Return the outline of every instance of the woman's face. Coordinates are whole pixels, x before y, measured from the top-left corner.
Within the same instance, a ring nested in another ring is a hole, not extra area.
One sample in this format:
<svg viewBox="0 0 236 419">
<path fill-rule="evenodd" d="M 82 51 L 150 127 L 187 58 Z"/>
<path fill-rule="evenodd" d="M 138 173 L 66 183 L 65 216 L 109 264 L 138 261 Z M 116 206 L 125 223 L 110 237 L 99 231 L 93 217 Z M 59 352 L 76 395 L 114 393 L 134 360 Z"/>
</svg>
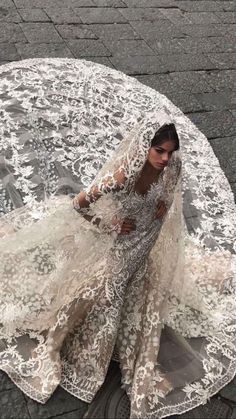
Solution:
<svg viewBox="0 0 236 419">
<path fill-rule="evenodd" d="M 152 147 L 149 149 L 148 156 L 147 160 L 152 167 L 160 171 L 164 169 L 172 155 L 173 151 L 175 151 L 175 142 L 168 139 L 165 141 L 163 141 L 160 145 L 156 145 Z"/>
</svg>

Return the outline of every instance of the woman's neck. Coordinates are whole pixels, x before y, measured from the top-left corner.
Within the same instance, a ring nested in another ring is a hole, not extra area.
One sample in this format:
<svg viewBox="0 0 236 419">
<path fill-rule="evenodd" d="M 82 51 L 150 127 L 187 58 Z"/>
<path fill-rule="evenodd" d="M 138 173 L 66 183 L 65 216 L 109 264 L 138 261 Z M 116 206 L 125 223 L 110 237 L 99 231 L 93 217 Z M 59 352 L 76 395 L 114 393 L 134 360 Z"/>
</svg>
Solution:
<svg viewBox="0 0 236 419">
<path fill-rule="evenodd" d="M 158 179 L 159 176 L 162 171 L 155 168 L 147 161 L 144 166 L 141 173 L 141 176 L 144 176 L 146 178 L 156 180 L 154 179 Z"/>
<path fill-rule="evenodd" d="M 135 185 L 135 191 L 139 193 L 140 194 L 145 195 L 146 193 L 149 189 L 151 184 L 155 183 L 160 175 L 161 171 L 154 169 L 151 165 L 146 163 Z"/>
</svg>

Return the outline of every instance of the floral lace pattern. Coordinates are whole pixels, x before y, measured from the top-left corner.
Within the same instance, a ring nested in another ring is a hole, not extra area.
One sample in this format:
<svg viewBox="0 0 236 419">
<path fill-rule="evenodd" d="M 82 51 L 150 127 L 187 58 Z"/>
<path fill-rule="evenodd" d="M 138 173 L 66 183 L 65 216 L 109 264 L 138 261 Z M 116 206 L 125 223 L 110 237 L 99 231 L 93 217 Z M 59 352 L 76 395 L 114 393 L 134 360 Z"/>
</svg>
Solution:
<svg viewBox="0 0 236 419">
<path fill-rule="evenodd" d="M 131 400 L 131 418 L 153 418 L 182 413 L 205 401 L 231 380 L 236 371 L 235 320 L 235 207 L 228 183 L 206 138 L 166 97 L 119 72 L 83 60 L 55 59 L 25 60 L 2 66 L 0 72 L 1 129 L 0 148 L 1 207 L 0 232 L 0 366 L 27 395 L 44 404 L 59 383 L 77 397 L 90 402 L 104 381 L 109 362 L 114 353 L 118 356 L 122 373 L 122 384 Z M 181 145 L 181 155 L 175 152 L 163 174 L 144 197 L 134 192 L 134 185 L 145 162 L 153 134 L 161 125 L 175 122 Z M 126 237 L 118 236 L 112 225 L 114 215 L 121 217 L 131 216 L 136 219 L 137 230 Z M 89 207 L 75 212 L 71 198 L 82 189 L 86 191 Z M 153 219 L 156 204 L 159 199 L 166 201 L 168 212 L 162 221 Z M 197 228 L 188 233 L 186 226 L 186 201 L 195 217 Z M 99 227 L 85 220 L 85 213 L 101 220 Z"/>
</svg>

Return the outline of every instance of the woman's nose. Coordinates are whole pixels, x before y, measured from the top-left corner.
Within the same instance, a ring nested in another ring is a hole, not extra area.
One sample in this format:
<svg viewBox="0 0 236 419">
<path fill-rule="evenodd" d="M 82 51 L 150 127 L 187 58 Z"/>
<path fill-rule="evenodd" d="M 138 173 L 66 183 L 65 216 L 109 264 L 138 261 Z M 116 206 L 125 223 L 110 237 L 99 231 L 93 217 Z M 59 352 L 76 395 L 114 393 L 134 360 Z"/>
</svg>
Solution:
<svg viewBox="0 0 236 419">
<path fill-rule="evenodd" d="M 166 153 L 162 155 L 162 159 L 164 162 L 168 162 L 169 158 L 169 154 L 167 153 Z"/>
</svg>

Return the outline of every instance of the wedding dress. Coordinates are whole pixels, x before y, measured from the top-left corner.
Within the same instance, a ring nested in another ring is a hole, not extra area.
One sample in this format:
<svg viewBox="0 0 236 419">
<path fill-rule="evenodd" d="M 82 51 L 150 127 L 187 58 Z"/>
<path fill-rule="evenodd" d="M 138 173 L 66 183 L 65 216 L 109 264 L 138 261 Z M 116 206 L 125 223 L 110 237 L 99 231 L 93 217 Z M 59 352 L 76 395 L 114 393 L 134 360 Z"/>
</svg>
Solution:
<svg viewBox="0 0 236 419">
<path fill-rule="evenodd" d="M 1 188 L 0 251 L 0 366 L 25 393 L 39 402 L 45 403 L 59 384 L 75 396 L 90 403 L 103 383 L 111 358 L 119 362 L 122 374 L 122 385 L 128 393 L 131 404 L 130 418 L 153 418 L 179 414 L 203 403 L 233 378 L 236 372 L 235 229 L 235 207 L 230 187 L 206 138 L 166 97 L 117 71 L 83 60 L 41 59 L 24 61 L 2 66 L 0 81 L 1 97 Z M 180 152 L 175 152 L 161 175 L 144 196 L 135 192 L 134 186 L 144 164 L 154 133 L 165 123 L 174 123 L 180 139 Z M 135 218 L 137 229 L 127 236 L 120 236 L 112 222 L 114 216 Z M 72 198 L 82 188 L 91 202 L 88 209 L 74 208 Z M 163 200 L 169 209 L 162 220 L 153 218 L 158 200 Z M 98 227 L 84 218 L 85 213 L 101 220 Z"/>
</svg>

